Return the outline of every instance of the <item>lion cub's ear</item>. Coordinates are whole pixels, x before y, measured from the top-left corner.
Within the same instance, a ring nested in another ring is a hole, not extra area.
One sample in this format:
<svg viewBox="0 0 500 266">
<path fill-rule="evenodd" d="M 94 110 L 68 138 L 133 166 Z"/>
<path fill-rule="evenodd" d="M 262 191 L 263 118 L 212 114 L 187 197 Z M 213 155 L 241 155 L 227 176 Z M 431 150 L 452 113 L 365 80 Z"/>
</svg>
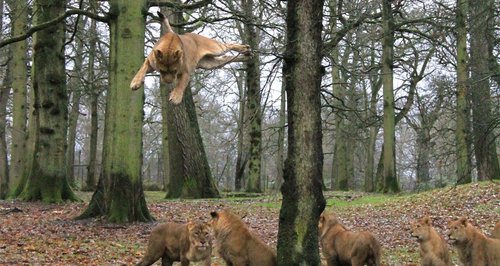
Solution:
<svg viewBox="0 0 500 266">
<path fill-rule="evenodd" d="M 431 221 L 429 216 L 424 216 L 422 220 L 422 222 L 426 225 L 431 225 Z"/>
<path fill-rule="evenodd" d="M 215 219 L 216 218 L 218 218 L 218 213 L 216 211 L 212 211 L 211 213 L 211 217 Z"/>
<path fill-rule="evenodd" d="M 182 57 L 183 53 L 183 51 L 181 50 L 176 50 L 173 54 L 174 61 L 175 60 L 177 60 Z"/>
<path fill-rule="evenodd" d="M 459 221 L 463 226 L 467 226 L 467 219 L 465 217 L 461 217 L 459 220 Z"/>
<path fill-rule="evenodd" d="M 194 222 L 190 220 L 188 220 L 187 227 L 188 227 L 188 231 L 192 231 L 196 225 L 195 222 Z"/>
</svg>

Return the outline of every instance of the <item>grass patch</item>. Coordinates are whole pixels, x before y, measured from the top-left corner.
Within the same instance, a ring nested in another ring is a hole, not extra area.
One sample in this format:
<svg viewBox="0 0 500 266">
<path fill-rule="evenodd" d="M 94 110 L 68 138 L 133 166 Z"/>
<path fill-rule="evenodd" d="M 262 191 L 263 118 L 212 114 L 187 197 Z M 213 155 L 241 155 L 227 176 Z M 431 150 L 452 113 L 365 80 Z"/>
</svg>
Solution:
<svg viewBox="0 0 500 266">
<path fill-rule="evenodd" d="M 400 198 L 400 197 L 394 195 L 374 194 L 355 195 L 351 196 L 346 194 L 346 195 L 341 194 L 341 195 L 334 194 L 334 195 L 327 196 L 327 201 L 326 206 L 332 206 L 342 208 L 347 208 L 355 206 L 366 205 L 372 205 L 374 206 L 383 204 Z"/>
</svg>

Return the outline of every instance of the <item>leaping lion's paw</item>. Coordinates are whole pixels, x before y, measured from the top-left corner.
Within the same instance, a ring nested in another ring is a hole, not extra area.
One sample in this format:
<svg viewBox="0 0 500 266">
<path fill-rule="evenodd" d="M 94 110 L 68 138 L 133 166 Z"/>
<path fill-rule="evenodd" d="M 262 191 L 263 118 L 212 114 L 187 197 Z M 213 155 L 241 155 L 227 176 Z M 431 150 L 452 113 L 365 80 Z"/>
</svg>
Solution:
<svg viewBox="0 0 500 266">
<path fill-rule="evenodd" d="M 169 101 L 170 101 L 175 104 L 178 104 L 182 101 L 183 95 L 181 91 L 180 93 L 174 90 L 170 93 Z"/>
<path fill-rule="evenodd" d="M 139 79 L 134 78 L 131 83 L 130 86 L 130 87 L 132 90 L 136 90 L 140 88 L 143 84 L 143 81 L 141 80 L 137 80 Z"/>
</svg>

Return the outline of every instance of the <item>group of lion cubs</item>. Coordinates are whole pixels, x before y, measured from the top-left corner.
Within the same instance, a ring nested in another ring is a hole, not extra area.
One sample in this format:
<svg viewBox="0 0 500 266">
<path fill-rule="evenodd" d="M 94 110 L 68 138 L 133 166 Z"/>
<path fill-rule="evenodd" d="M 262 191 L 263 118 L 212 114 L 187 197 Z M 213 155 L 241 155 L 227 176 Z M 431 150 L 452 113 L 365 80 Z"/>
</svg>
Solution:
<svg viewBox="0 0 500 266">
<path fill-rule="evenodd" d="M 191 262 L 203 261 L 205 266 L 211 266 L 212 240 L 211 229 L 215 237 L 216 247 L 220 255 L 227 265 L 233 265 L 268 266 L 277 265 L 277 259 L 274 251 L 249 231 L 246 226 L 239 217 L 228 210 L 211 212 L 212 219 L 207 223 L 191 221 L 185 224 L 169 223 L 158 225 L 152 230 L 145 256 L 137 265 L 151 265 L 162 257 L 162 266 L 171 265 L 176 261 L 180 261 L 183 266 L 187 265 Z M 320 246 L 329 266 L 336 265 L 380 265 L 381 251 L 381 246 L 371 232 L 352 232 L 339 223 L 334 214 L 325 211 L 319 218 L 319 234 Z M 464 218 L 449 222 L 449 239 L 457 249 L 461 263 L 467 266 L 500 266 L 500 221 L 496 225 L 491 238 L 484 235 Z M 432 227 L 430 218 L 426 216 L 412 225 L 411 234 L 420 244 L 421 265 L 430 266 L 453 265 L 448 253 L 447 244 L 442 236 Z"/>
</svg>

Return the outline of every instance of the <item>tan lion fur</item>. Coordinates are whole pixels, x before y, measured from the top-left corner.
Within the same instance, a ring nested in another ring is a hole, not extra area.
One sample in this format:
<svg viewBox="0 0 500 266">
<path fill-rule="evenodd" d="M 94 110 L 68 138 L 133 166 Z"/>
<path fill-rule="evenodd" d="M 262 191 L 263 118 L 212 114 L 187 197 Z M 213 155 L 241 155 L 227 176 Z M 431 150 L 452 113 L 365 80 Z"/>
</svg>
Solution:
<svg viewBox="0 0 500 266">
<path fill-rule="evenodd" d="M 412 224 L 411 235 L 416 238 L 420 245 L 421 265 L 424 266 L 447 266 L 452 265 L 449 254 L 447 244 L 443 237 L 433 228 L 430 217 L 426 216 Z"/>
<path fill-rule="evenodd" d="M 275 252 L 269 247 L 249 231 L 245 224 L 241 220 L 239 217 L 227 210 L 223 210 L 218 212 L 211 212 L 212 219 L 211 223 L 215 236 L 216 249 L 227 265 L 260 266 L 270 266 L 277 265 L 277 260 Z"/>
<path fill-rule="evenodd" d="M 457 249 L 460 260 L 465 266 L 496 266 L 500 265 L 500 239 L 488 238 L 483 233 L 468 222 L 466 218 L 462 218 L 449 222 L 449 238 Z"/>
<path fill-rule="evenodd" d="M 362 266 L 366 264 L 369 265 L 380 265 L 381 253 L 381 246 L 372 233 L 366 231 L 362 232 L 353 232 L 346 229 L 343 225 L 339 223 L 336 217 L 331 213 L 323 212 L 320 217 L 319 222 L 319 231 L 320 245 L 322 249 L 322 253 L 326 257 L 328 266 L 339 265 L 343 265 Z"/>
<path fill-rule="evenodd" d="M 209 69 L 219 68 L 231 62 L 241 62 L 246 60 L 251 53 L 249 45 L 221 43 L 217 41 L 194 33 L 178 34 L 173 31 L 167 19 L 162 13 L 158 12 L 161 20 L 166 29 L 166 33 L 161 37 L 145 60 L 142 66 L 131 81 L 130 88 L 134 90 L 139 88 L 143 85 L 146 74 L 155 71 L 159 71 L 161 79 L 164 83 L 176 83 L 175 87 L 170 94 L 169 100 L 176 104 L 181 102 L 191 74 L 196 68 Z M 233 56 L 223 55 L 232 50 L 241 53 Z"/>
<path fill-rule="evenodd" d="M 187 266 L 191 262 L 203 261 L 205 266 L 210 266 L 211 262 L 211 238 L 209 224 L 198 222 L 190 222 L 186 224 L 169 223 L 157 225 L 152 231 L 150 236 L 146 253 L 141 261 L 136 266 L 146 266 L 155 263 L 158 259 L 162 258 L 162 266 L 171 266 L 176 261 L 180 261 L 182 266 Z"/>
</svg>

